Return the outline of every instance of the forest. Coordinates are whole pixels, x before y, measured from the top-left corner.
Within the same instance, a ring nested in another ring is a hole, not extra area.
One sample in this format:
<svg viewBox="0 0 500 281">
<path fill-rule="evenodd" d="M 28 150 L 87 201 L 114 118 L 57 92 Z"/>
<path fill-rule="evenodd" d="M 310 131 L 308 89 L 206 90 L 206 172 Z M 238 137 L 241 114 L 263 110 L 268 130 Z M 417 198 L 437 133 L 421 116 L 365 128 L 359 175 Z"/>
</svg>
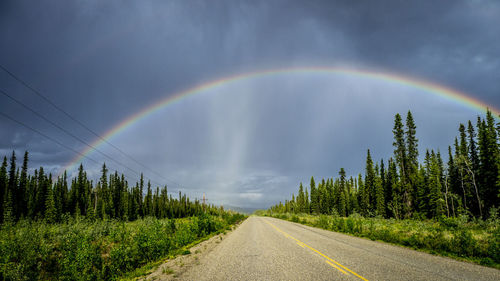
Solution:
<svg viewBox="0 0 500 281">
<path fill-rule="evenodd" d="M 10 167 L 5 156 L 0 171 L 0 222 L 15 222 L 22 219 L 37 220 L 43 220 L 49 223 L 59 222 L 65 218 L 83 216 L 89 219 L 113 219 L 131 221 L 141 218 L 150 216 L 158 218 L 179 218 L 197 215 L 205 211 L 214 212 L 217 207 L 212 205 L 203 205 L 198 200 L 192 201 L 184 194 L 180 192 L 178 199 L 168 195 L 167 187 L 153 189 L 149 180 L 146 187 L 142 173 L 139 182 L 130 187 L 123 174 L 119 176 L 118 172 L 109 175 L 105 164 L 103 164 L 99 181 L 95 184 L 89 179 L 82 165 L 78 168 L 78 174 L 72 181 L 69 187 L 66 171 L 53 182 L 52 175 L 45 174 L 43 167 L 34 170 L 34 175 L 28 175 L 28 152 L 25 152 L 21 169 L 17 167 L 15 151 L 10 158 Z"/>
<path fill-rule="evenodd" d="M 376 217 L 402 219 L 414 218 L 418 219 L 465 216 L 484 219 L 497 212 L 500 200 L 500 125 L 495 122 L 495 118 L 489 110 L 484 118 L 478 117 L 475 126 L 469 120 L 467 125 L 459 124 L 459 134 L 447 151 L 448 160 L 444 162 L 441 151 L 426 150 L 423 163 L 419 163 L 419 153 L 415 122 L 409 110 L 404 126 L 400 113 L 395 115 L 393 131 L 394 139 L 394 155 L 387 160 L 374 161 L 369 150 L 367 151 L 364 175 L 359 173 L 357 177 L 347 177 L 344 168 L 340 169 L 338 177 L 323 179 L 318 183 L 311 177 L 309 188 L 300 183 L 297 195 L 293 194 L 291 199 L 271 207 L 269 211 L 281 213 L 337 214 L 344 217 L 356 213 L 366 217 Z"/>
<path fill-rule="evenodd" d="M 100 179 L 95 183 L 89 179 L 81 164 L 77 176 L 69 181 L 66 173 L 53 180 L 53 175 L 45 173 L 43 167 L 34 170 L 31 175 L 28 171 L 28 152 L 25 152 L 21 168 L 17 166 L 16 155 L 13 151 L 9 161 L 4 157 L 0 172 L 0 280 L 114 280 L 132 274 L 136 271 L 148 273 L 140 268 L 150 269 L 175 255 L 189 253 L 189 246 L 215 234 L 227 231 L 237 223 L 245 219 L 243 215 L 229 211 L 214 205 L 207 205 L 197 200 L 193 201 L 179 191 L 179 197 L 175 198 L 168 194 L 167 187 L 153 189 L 149 181 L 146 185 L 142 174 L 138 182 L 130 187 L 123 174 L 113 173 L 109 175 L 105 163 L 102 167 Z"/>
<path fill-rule="evenodd" d="M 488 110 L 485 118 L 478 117 L 475 125 L 470 121 L 458 126 L 458 135 L 455 139 L 453 145 L 448 147 L 446 163 L 439 150 L 426 150 L 423 163 L 419 163 L 418 140 L 416 136 L 416 127 L 412 114 L 408 112 L 404 126 L 401 115 L 395 114 L 393 131 L 394 139 L 394 155 L 387 160 L 374 161 L 369 150 L 367 151 L 364 175 L 360 174 L 348 178 L 345 170 L 341 168 L 337 178 L 322 179 L 318 184 L 312 176 L 309 184 L 306 188 L 300 183 L 297 195 L 293 194 L 290 200 L 278 204 L 258 214 L 270 216 L 329 230 L 405 246 L 415 249 L 493 267 L 500 269 L 500 220 L 498 210 L 500 199 L 500 126 Z"/>
</svg>

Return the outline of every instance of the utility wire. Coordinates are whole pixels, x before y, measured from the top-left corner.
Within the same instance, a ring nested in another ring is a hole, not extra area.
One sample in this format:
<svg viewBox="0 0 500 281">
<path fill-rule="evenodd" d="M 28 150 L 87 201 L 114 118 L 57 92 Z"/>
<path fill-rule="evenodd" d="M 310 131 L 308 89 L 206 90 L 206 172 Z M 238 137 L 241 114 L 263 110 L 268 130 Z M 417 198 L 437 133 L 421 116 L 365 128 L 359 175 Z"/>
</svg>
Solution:
<svg viewBox="0 0 500 281">
<path fill-rule="evenodd" d="M 20 125 L 38 134 L 68 150 L 69 150 L 95 163 L 96 164 L 100 164 L 98 161 L 74 149 L 55 139 L 30 126 L 25 123 L 18 120 L 5 113 L 1 112 L 0 111 L 0 115 L 1 115 L 5 118 L 11 120 L 11 121 Z M 139 180 L 135 178 L 133 178 L 125 174 L 122 175 L 130 180 L 132 180 L 138 182 Z M 107 167 L 112 170 L 113 170 L 111 167 Z"/>
<path fill-rule="evenodd" d="M 123 167 L 131 171 L 137 175 L 141 174 L 139 173 L 133 169 L 119 162 L 110 156 L 78 137 L 57 124 L 44 116 L 32 108 L 28 106 L 24 103 L 18 100 L 10 95 L 6 92 L 0 89 L 0 93 L 2 93 L 2 94 L 23 107 L 39 117 L 65 133 L 75 139 L 89 147 L 93 149 L 110 160 Z"/>
<path fill-rule="evenodd" d="M 0 111 L 0 115 L 1 115 L 5 118 L 10 120 L 40 135 L 61 146 L 75 153 L 88 159 L 97 164 L 99 164 L 99 162 L 92 158 L 87 156 L 76 150 L 68 146 L 49 136 L 30 126 L 12 117 L 5 113 L 1 112 Z"/>
<path fill-rule="evenodd" d="M 114 148 L 122 154 L 134 162 L 139 165 L 168 182 L 172 182 L 182 188 L 182 185 L 172 180 L 166 178 L 160 174 L 137 160 L 119 148 L 108 141 L 93 130 L 67 112 L 63 109 L 58 106 L 53 102 L 42 94 L 37 90 L 29 84 L 10 71 L 0 63 L 0 68 L 4 71 L 10 76 L 30 90 L 35 94 L 44 100 L 48 103 L 53 107 L 62 113 L 98 138 Z"/>
</svg>

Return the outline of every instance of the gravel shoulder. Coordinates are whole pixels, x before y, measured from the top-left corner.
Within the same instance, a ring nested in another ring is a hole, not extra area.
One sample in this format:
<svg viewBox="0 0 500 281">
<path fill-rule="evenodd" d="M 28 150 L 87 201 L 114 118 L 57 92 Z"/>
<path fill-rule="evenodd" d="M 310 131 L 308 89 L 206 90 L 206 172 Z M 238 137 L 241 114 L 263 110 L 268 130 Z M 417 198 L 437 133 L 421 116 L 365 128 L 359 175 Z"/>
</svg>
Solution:
<svg viewBox="0 0 500 281">
<path fill-rule="evenodd" d="M 231 230 L 215 235 L 207 240 L 200 242 L 189 249 L 189 254 L 180 255 L 168 260 L 147 276 L 146 276 L 138 280 L 150 281 L 154 280 L 156 281 L 179 280 L 179 277 L 191 268 L 200 264 L 200 258 L 204 257 L 214 249 L 240 225 L 233 226 Z"/>
</svg>

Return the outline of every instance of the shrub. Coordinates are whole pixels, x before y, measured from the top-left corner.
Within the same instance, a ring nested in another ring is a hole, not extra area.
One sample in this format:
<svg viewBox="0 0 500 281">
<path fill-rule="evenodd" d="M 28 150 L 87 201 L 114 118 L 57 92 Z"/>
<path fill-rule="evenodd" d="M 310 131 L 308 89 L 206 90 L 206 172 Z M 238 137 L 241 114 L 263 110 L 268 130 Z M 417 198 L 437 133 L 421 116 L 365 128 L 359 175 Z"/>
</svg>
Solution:
<svg viewBox="0 0 500 281">
<path fill-rule="evenodd" d="M 34 222 L 22 221 L 14 225 L 4 226 L 0 229 L 0 280 L 107 280 L 114 279 L 138 267 L 166 256 L 173 251 L 191 243 L 204 236 L 214 232 L 224 230 L 230 223 L 244 219 L 242 215 L 214 216 L 205 214 L 199 217 L 176 219 L 163 219 L 147 218 L 125 223 L 111 220 L 105 221 L 93 221 L 78 219 L 68 219 L 64 222 L 59 224 L 46 224 L 42 222 Z"/>
<path fill-rule="evenodd" d="M 328 216 L 324 215 L 320 215 L 316 224 L 318 228 L 329 229 L 331 228 L 330 224 L 330 220 L 329 220 Z"/>
<path fill-rule="evenodd" d="M 459 256 L 474 256 L 474 255 L 476 251 L 476 241 L 469 230 L 463 229 L 462 229 L 456 233 L 452 240 L 452 245 L 454 246 L 450 249 Z"/>
<path fill-rule="evenodd" d="M 488 248 L 488 256 L 490 256 L 496 263 L 500 263 L 500 226 L 497 225 L 496 229 L 495 230 L 492 234 L 492 236 L 490 244 Z"/>
</svg>

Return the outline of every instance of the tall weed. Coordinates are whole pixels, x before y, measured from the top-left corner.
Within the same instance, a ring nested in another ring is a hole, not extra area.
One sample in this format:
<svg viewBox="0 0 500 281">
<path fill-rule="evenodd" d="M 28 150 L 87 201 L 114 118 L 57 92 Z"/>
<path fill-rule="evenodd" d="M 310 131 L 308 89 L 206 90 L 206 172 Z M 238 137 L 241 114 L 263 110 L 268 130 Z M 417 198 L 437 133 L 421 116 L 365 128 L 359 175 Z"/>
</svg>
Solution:
<svg viewBox="0 0 500 281">
<path fill-rule="evenodd" d="M 3 225 L 0 231 L 0 280 L 114 280 L 125 273 L 145 264 L 166 257 L 174 251 L 214 232 L 221 231 L 246 217 L 241 215 L 228 213 L 220 216 L 204 214 L 198 217 L 178 219 L 166 219 L 146 218 L 131 222 L 124 222 L 108 220 L 100 221 L 92 221 L 81 219 L 68 219 L 62 224 L 46 224 L 42 222 L 22 221 L 14 225 Z"/>
</svg>

